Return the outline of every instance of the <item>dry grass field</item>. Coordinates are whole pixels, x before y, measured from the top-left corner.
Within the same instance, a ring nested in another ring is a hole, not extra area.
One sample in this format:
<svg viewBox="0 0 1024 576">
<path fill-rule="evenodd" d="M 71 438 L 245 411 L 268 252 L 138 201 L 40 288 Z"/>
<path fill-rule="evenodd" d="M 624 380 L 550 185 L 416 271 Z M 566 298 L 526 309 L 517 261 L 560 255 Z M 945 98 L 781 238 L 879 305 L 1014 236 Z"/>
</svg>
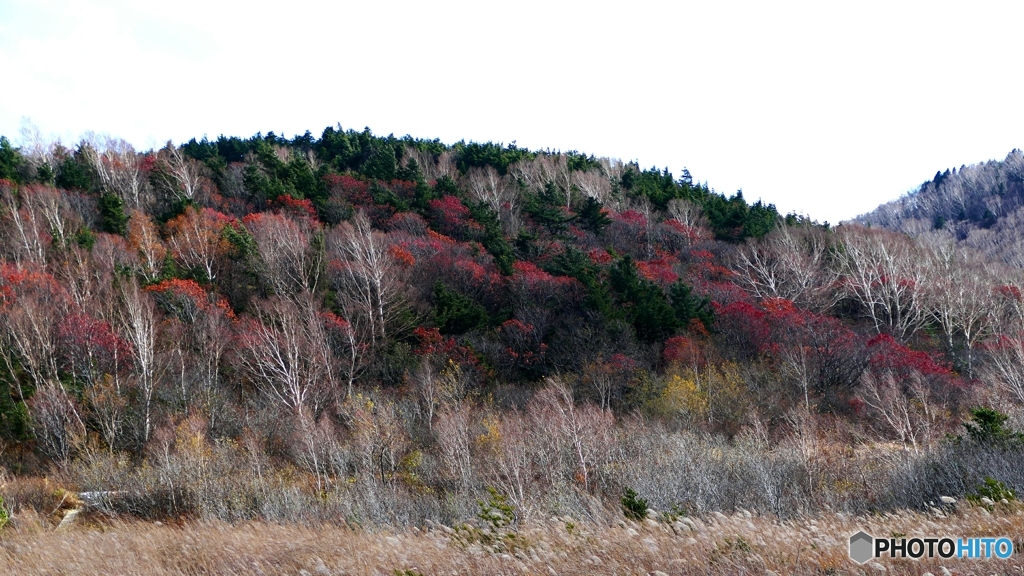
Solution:
<svg viewBox="0 0 1024 576">
<path fill-rule="evenodd" d="M 968 561 L 964 560 L 883 561 L 859 567 L 847 558 L 847 537 L 861 528 L 876 535 L 1011 536 L 1018 550 L 1024 543 L 1024 508 L 998 505 L 994 511 L 965 506 L 944 516 L 911 512 L 865 517 L 826 514 L 788 521 L 742 513 L 641 522 L 613 521 L 600 525 L 564 518 L 552 518 L 520 527 L 514 534 L 437 526 L 390 531 L 355 530 L 335 525 L 285 525 L 260 522 L 238 524 L 137 522 L 87 516 L 57 530 L 54 519 L 28 513 L 14 517 L 0 535 L 0 574 L 116 574 L 349 575 L 536 574 L 540 575 L 629 574 L 936 574 L 1024 574 L 1024 561 L 1019 551 L 1009 560 Z"/>
</svg>

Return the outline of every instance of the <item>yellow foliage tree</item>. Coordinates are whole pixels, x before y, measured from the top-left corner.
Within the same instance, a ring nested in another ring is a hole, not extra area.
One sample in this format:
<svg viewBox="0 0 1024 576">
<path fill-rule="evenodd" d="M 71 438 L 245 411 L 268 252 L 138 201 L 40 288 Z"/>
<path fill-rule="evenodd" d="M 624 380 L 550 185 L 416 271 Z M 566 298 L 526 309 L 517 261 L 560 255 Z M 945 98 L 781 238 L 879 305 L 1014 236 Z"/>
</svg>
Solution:
<svg viewBox="0 0 1024 576">
<path fill-rule="evenodd" d="M 708 365 L 701 369 L 681 368 L 667 374 L 664 388 L 657 402 L 656 410 L 662 414 L 679 416 L 696 420 L 704 420 L 710 423 L 738 423 L 746 413 L 749 402 L 749 391 L 736 363 L 727 362 L 720 365 Z"/>
</svg>

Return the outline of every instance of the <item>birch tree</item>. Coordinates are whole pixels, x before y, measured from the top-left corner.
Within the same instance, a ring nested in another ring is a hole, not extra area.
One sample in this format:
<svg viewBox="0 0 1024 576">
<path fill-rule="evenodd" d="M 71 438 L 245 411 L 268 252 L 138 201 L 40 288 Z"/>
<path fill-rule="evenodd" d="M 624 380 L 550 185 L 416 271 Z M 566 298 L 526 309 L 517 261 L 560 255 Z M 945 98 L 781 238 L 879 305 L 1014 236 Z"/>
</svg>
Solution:
<svg viewBox="0 0 1024 576">
<path fill-rule="evenodd" d="M 141 440 L 143 444 L 149 441 L 152 430 L 153 401 L 158 377 L 156 341 L 157 320 L 155 306 L 151 296 L 141 288 L 135 280 L 129 280 L 120 284 L 120 295 L 121 301 L 120 318 L 123 337 L 130 343 L 134 362 L 133 372 L 139 393 L 140 410 L 142 421 Z"/>
<path fill-rule="evenodd" d="M 398 318 L 404 303 L 400 278 L 401 271 L 382 234 L 373 230 L 367 217 L 361 212 L 355 215 L 351 222 L 345 222 L 335 228 L 328 240 L 329 255 L 334 261 L 334 283 L 339 292 L 339 300 L 345 318 L 364 334 L 374 348 L 386 342 Z"/>
</svg>

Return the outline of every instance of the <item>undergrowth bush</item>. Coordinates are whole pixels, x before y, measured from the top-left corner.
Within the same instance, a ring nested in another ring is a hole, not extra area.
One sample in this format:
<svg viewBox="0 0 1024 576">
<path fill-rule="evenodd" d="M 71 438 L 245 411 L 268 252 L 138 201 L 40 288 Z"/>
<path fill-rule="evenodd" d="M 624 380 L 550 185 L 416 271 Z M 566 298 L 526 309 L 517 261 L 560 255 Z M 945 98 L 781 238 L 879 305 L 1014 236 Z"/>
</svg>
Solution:
<svg viewBox="0 0 1024 576">
<path fill-rule="evenodd" d="M 648 500 L 641 498 L 633 489 L 626 487 L 624 493 L 620 501 L 622 509 L 627 518 L 638 521 L 646 518 L 648 511 Z"/>
<path fill-rule="evenodd" d="M 1008 489 L 1004 483 L 987 475 L 982 484 L 978 486 L 974 493 L 967 494 L 966 498 L 974 504 L 985 504 L 991 506 L 992 504 L 1004 501 L 1010 502 L 1016 500 L 1014 492 Z M 987 498 L 988 502 L 984 502 Z"/>
</svg>

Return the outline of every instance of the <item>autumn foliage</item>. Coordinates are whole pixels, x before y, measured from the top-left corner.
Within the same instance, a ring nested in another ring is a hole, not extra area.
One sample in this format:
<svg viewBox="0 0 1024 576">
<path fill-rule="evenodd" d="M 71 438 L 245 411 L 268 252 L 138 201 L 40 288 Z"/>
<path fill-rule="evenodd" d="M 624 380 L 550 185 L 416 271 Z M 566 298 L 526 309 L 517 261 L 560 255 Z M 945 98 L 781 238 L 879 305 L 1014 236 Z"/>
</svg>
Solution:
<svg viewBox="0 0 1024 576">
<path fill-rule="evenodd" d="M 1006 455 L 979 462 L 949 441 L 976 405 L 994 406 L 1018 419 L 1024 398 L 1024 306 L 1011 260 L 989 261 L 957 245 L 857 225 L 833 228 L 694 183 L 692 177 L 574 152 L 532 151 L 509 145 L 429 141 L 328 128 L 320 135 L 204 139 L 142 153 L 117 140 L 83 142 L 73 150 L 56 145 L 43 156 L 10 149 L 20 159 L 0 188 L 0 467 L 24 474 L 56 473 L 82 489 L 133 494 L 115 511 L 149 517 L 298 518 L 299 508 L 348 521 L 395 525 L 473 517 L 475 502 L 493 488 L 523 516 L 541 517 L 562 509 L 599 515 L 629 487 L 666 510 L 729 510 L 745 506 L 783 516 L 837 506 L 851 511 L 921 505 L 902 482 L 939 454 L 1003 472 Z M 949 465 L 930 493 L 970 484 L 974 467 Z M 875 457 L 877 445 L 894 451 Z"/>
</svg>

